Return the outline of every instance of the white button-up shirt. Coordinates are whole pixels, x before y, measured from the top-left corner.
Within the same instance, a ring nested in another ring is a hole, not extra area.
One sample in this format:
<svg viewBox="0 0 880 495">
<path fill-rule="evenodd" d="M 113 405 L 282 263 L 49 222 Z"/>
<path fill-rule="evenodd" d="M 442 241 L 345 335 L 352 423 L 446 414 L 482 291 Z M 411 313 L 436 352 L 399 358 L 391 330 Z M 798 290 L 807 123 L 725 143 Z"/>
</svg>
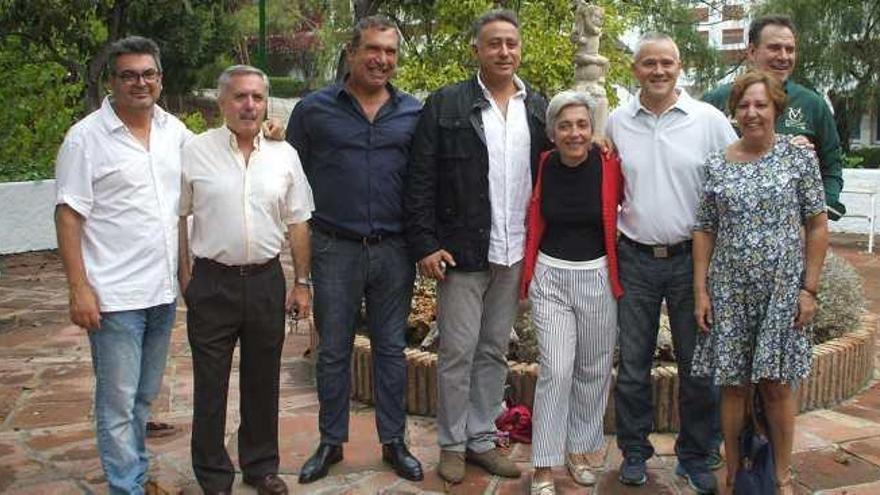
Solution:
<svg viewBox="0 0 880 495">
<path fill-rule="evenodd" d="M 211 259 L 228 265 L 263 264 L 278 255 L 283 247 L 287 225 L 307 221 L 311 216 L 314 206 L 311 189 L 303 172 L 297 152 L 287 142 L 266 140 L 261 134 L 255 137 L 255 147 L 246 164 L 234 134 L 225 126 L 204 132 L 193 138 L 184 149 L 182 179 L 179 214 L 183 216 L 193 215 L 191 250 L 196 257 Z"/>
<path fill-rule="evenodd" d="M 641 104 L 638 94 L 625 105 L 612 112 L 607 123 L 606 134 L 614 143 L 621 159 L 625 186 L 625 196 L 620 210 L 618 226 L 623 234 L 640 243 L 654 245 L 671 245 L 690 239 L 705 178 L 704 162 L 710 152 L 724 148 L 738 138 L 724 114 L 708 104 L 695 100 L 682 90 L 675 104 L 659 115 L 655 115 Z"/>
<path fill-rule="evenodd" d="M 104 99 L 101 108 L 84 118 L 69 130 L 59 151 L 56 163 L 56 204 L 66 204 L 83 217 L 82 254 L 88 280 L 95 291 L 102 312 L 142 309 L 175 301 L 176 296 L 177 238 L 177 206 L 179 194 L 181 149 L 191 135 L 183 123 L 157 106 L 153 110 L 148 150 L 133 136 L 116 114 L 108 97 Z"/>
<path fill-rule="evenodd" d="M 481 110 L 489 161 L 488 172 L 491 213 L 491 226 L 488 255 L 488 262 L 507 266 L 511 266 L 523 258 L 525 239 L 525 219 L 528 201 L 531 194 L 530 148 L 531 143 L 525 104 L 526 93 L 524 83 L 514 75 L 514 83 L 519 90 L 508 100 L 506 118 L 478 74 L 478 81 L 483 93 L 491 105 Z"/>
</svg>

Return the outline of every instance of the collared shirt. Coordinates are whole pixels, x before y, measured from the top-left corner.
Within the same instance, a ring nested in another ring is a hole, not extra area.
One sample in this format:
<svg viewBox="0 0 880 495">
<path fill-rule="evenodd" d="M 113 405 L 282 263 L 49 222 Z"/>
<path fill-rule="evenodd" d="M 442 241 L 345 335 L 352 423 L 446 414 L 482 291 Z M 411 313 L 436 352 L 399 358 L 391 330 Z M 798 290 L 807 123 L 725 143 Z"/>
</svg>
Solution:
<svg viewBox="0 0 880 495">
<path fill-rule="evenodd" d="M 372 122 L 367 119 L 356 100 L 345 88 L 344 84 L 334 84 L 313 93 L 302 100 L 294 107 L 287 129 L 287 141 L 298 151 L 307 177 L 315 193 L 316 208 L 314 218 L 327 226 L 363 236 L 403 232 L 403 190 L 407 171 L 411 139 L 421 110 L 421 103 L 412 96 L 388 85 L 391 96 L 376 114 Z"/>
<path fill-rule="evenodd" d="M 193 215 L 191 250 L 196 257 L 207 258 L 229 265 L 259 264 L 270 260 L 281 253 L 288 225 L 308 221 L 314 208 L 310 187 L 304 175 L 296 152 L 287 142 L 265 140 L 260 133 L 255 138 L 255 147 L 246 163 L 235 136 L 227 127 L 223 126 L 205 132 L 193 138 L 183 150 L 182 181 L 179 212 L 181 216 Z"/>
<path fill-rule="evenodd" d="M 485 97 L 491 104 L 482 110 L 482 120 L 484 128 L 489 161 L 489 190 L 492 213 L 488 258 L 490 263 L 512 266 L 523 258 L 525 239 L 525 217 L 531 190 L 530 148 L 531 142 L 525 105 L 526 90 L 521 80 L 515 76 L 513 80 L 518 90 L 508 101 L 506 118 L 478 74 L 478 81 Z"/>
<path fill-rule="evenodd" d="M 619 217 L 619 230 L 629 238 L 644 244 L 674 244 L 690 239 L 705 176 L 704 164 L 708 153 L 725 147 L 738 138 L 723 114 L 712 106 L 693 99 L 682 89 L 675 104 L 657 116 L 642 105 L 639 93 L 627 104 L 616 109 L 609 118 L 605 134 L 614 142 L 621 159 L 625 186 L 624 198 Z"/>
<path fill-rule="evenodd" d="M 177 238 L 177 205 L 179 193 L 181 148 L 191 135 L 183 123 L 157 106 L 153 110 L 148 150 L 135 138 L 116 114 L 108 96 L 99 109 L 84 118 L 70 129 L 59 151 L 56 163 L 56 204 L 66 204 L 84 218 L 82 234 L 82 255 L 88 279 L 98 298 L 101 312 L 142 309 L 172 302 L 176 298 Z"/>
</svg>

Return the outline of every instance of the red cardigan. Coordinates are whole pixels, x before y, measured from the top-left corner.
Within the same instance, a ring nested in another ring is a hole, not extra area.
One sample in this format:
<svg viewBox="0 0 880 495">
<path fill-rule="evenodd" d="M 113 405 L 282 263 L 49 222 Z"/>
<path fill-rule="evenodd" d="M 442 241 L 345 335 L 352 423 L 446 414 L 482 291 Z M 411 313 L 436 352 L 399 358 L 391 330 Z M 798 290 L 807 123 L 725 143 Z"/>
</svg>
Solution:
<svg viewBox="0 0 880 495">
<path fill-rule="evenodd" d="M 601 205 L 604 234 L 604 241 L 608 265 L 608 269 L 612 292 L 615 298 L 621 298 L 623 291 L 619 278 L 617 251 L 617 218 L 618 208 L 623 198 L 623 178 L 618 155 L 613 152 L 602 152 L 601 160 L 602 164 Z M 528 289 L 533 276 L 541 242 L 546 226 L 546 222 L 541 212 L 542 178 L 544 167 L 549 157 L 555 150 L 543 152 L 540 159 L 536 183 L 528 205 L 526 224 L 527 228 L 523 271 L 519 296 L 524 299 L 528 296 Z"/>
</svg>

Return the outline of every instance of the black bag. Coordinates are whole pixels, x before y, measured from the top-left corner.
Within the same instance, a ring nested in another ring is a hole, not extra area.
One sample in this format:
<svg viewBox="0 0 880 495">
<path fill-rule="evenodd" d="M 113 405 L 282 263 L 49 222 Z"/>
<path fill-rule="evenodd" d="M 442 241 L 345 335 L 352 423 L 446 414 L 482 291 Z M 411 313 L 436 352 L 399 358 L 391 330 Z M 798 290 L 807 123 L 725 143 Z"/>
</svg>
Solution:
<svg viewBox="0 0 880 495">
<path fill-rule="evenodd" d="M 775 495 L 777 491 L 777 483 L 772 446 L 766 434 L 767 428 L 767 422 L 761 406 L 760 394 L 755 390 L 748 416 L 750 416 L 739 436 L 740 459 L 734 482 L 734 495 Z"/>
</svg>

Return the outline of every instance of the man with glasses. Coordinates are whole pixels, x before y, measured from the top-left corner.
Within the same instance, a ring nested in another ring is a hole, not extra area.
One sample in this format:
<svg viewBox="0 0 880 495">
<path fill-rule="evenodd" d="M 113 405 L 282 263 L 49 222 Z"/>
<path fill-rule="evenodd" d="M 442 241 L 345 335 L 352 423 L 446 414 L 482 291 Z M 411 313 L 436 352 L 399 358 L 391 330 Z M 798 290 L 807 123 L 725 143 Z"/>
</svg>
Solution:
<svg viewBox="0 0 880 495">
<path fill-rule="evenodd" d="M 59 249 L 69 286 L 70 317 L 73 323 L 87 330 L 96 378 L 95 405 L 98 450 L 111 493 L 144 493 L 149 460 L 145 448 L 146 425 L 151 403 L 159 393 L 176 306 L 177 222 L 181 148 L 191 134 L 181 122 L 156 104 L 161 91 L 162 73 L 158 46 L 150 39 L 134 36 L 112 43 L 107 57 L 111 95 L 105 98 L 100 108 L 71 127 L 58 153 L 56 164 L 56 221 Z"/>
</svg>

